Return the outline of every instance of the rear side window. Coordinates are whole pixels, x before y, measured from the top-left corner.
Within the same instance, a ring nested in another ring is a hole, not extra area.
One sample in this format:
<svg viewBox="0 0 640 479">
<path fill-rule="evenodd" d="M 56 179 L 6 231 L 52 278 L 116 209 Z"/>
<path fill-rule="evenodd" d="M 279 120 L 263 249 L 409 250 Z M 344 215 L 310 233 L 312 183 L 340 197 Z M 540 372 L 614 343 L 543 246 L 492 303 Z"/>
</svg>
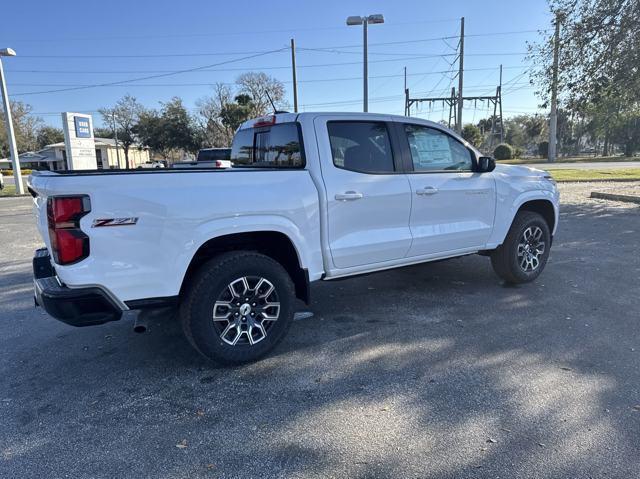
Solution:
<svg viewBox="0 0 640 479">
<path fill-rule="evenodd" d="M 388 130 L 385 122 L 341 122 L 328 122 L 327 126 L 329 135 L 334 165 L 337 167 L 353 171 L 367 173 L 389 173 L 394 171 L 394 164 Z"/>
<path fill-rule="evenodd" d="M 231 155 L 231 160 L 236 167 L 277 168 L 298 168 L 304 166 L 303 148 L 297 123 L 283 123 L 271 126 L 267 128 L 245 129 L 237 132 L 233 141 Z"/>
</svg>

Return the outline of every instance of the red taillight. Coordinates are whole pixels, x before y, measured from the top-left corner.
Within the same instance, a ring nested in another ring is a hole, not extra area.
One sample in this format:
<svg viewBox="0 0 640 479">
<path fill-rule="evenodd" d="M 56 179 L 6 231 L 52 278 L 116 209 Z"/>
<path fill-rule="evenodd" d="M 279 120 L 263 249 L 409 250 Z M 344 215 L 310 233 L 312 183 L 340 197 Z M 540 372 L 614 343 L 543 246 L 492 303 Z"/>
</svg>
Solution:
<svg viewBox="0 0 640 479">
<path fill-rule="evenodd" d="M 47 201 L 47 213 L 52 253 L 56 264 L 65 265 L 80 261 L 89 255 L 89 239 L 80 228 L 80 219 L 90 211 L 90 201 L 88 196 L 84 195 L 56 197 L 49 197 Z"/>
<path fill-rule="evenodd" d="M 221 168 L 223 166 L 222 161 L 218 160 L 216 160 L 215 164 L 217 168 Z"/>
</svg>

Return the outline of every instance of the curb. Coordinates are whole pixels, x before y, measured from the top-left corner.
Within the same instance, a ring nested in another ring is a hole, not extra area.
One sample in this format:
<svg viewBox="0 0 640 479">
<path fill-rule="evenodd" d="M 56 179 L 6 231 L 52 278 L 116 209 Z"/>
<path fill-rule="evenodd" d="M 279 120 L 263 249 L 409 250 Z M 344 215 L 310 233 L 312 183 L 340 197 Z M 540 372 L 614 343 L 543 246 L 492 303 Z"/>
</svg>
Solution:
<svg viewBox="0 0 640 479">
<path fill-rule="evenodd" d="M 636 196 L 616 194 L 605 193 L 595 192 L 591 192 L 590 197 L 593 198 L 626 202 L 640 204 L 640 196 Z"/>
<path fill-rule="evenodd" d="M 29 197 L 32 195 L 28 194 L 23 194 L 21 195 L 15 194 L 13 195 L 0 195 L 0 200 L 4 198 L 16 198 L 25 197 Z"/>
<path fill-rule="evenodd" d="M 622 178 L 609 178 L 611 179 L 605 178 L 599 179 L 587 179 L 565 180 L 554 180 L 558 183 L 594 183 L 615 182 L 640 182 L 640 179 Z"/>
</svg>

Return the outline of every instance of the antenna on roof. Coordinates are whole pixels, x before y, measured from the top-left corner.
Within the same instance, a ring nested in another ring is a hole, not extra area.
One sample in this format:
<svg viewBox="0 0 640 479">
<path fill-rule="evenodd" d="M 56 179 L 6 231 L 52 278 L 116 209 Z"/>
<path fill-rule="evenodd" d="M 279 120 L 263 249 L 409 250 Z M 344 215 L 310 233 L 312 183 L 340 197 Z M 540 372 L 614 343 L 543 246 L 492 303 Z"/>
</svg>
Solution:
<svg viewBox="0 0 640 479">
<path fill-rule="evenodd" d="M 276 113 L 278 113 L 277 109 L 267 89 L 264 89 L 265 93 L 274 111 L 274 115 Z"/>
<path fill-rule="evenodd" d="M 273 109 L 273 113 L 276 114 L 285 113 L 289 113 L 288 111 L 284 110 L 278 110 L 275 105 L 267 89 L 264 90 L 264 91 Z"/>
</svg>

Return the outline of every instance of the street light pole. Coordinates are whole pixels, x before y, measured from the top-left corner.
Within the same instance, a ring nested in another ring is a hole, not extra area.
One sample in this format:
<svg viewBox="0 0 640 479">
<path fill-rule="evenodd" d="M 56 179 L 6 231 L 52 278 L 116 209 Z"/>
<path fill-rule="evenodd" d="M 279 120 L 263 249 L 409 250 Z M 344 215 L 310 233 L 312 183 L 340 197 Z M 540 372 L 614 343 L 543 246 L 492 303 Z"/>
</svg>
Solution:
<svg viewBox="0 0 640 479">
<path fill-rule="evenodd" d="M 368 19 L 364 17 L 363 26 L 363 112 L 368 112 Z"/>
<path fill-rule="evenodd" d="M 11 111 L 4 73 L 1 58 L 3 56 L 14 56 L 16 55 L 15 51 L 10 48 L 0 49 L 0 86 L 5 114 L 5 120 L 13 171 L 14 171 L 15 186 L 17 194 L 24 194 L 24 188 L 22 182 L 22 178 L 18 153 L 16 144 L 15 135 L 12 119 Z"/>
<path fill-rule="evenodd" d="M 363 111 L 368 113 L 368 24 L 380 24 L 384 23 L 384 18 L 382 14 L 376 14 L 362 17 L 360 16 L 351 16 L 347 18 L 347 26 L 359 25 L 363 25 Z"/>
</svg>

